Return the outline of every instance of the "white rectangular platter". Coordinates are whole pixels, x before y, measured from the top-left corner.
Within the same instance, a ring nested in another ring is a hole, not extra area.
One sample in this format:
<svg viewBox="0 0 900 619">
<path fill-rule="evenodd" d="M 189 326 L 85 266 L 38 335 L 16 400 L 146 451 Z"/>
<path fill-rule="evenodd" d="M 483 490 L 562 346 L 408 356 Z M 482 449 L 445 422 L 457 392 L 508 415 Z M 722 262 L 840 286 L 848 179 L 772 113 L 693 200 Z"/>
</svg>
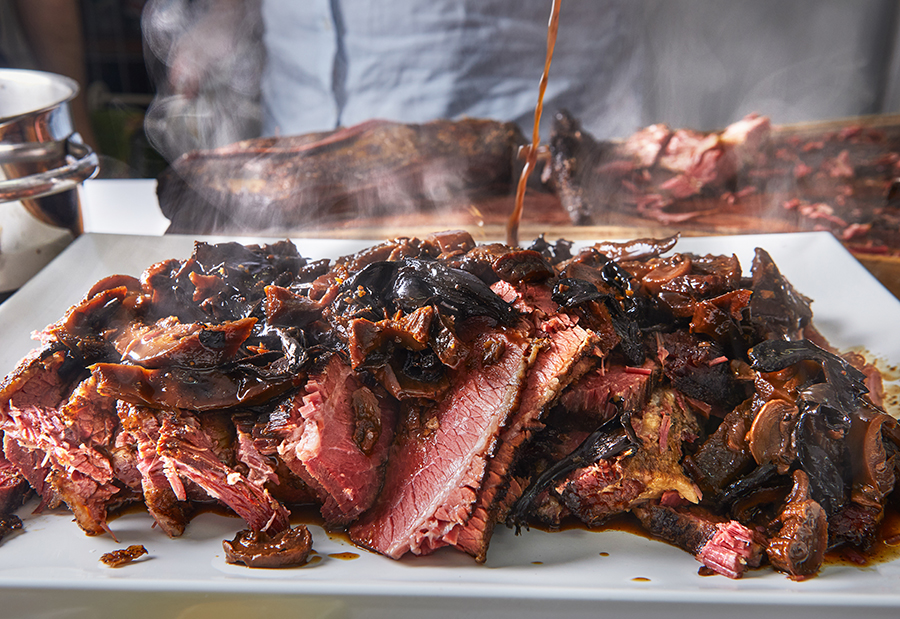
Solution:
<svg viewBox="0 0 900 619">
<path fill-rule="evenodd" d="M 665 544 L 623 532 L 571 530 L 549 533 L 533 530 L 517 537 L 502 526 L 494 536 L 486 565 L 476 565 L 469 557 L 452 550 L 394 561 L 359 549 L 313 526 L 314 548 L 321 560 L 298 569 L 254 570 L 225 564 L 221 542 L 243 527 L 241 520 L 206 513 L 190 524 L 184 537 L 173 540 L 154 527 L 147 513 L 131 513 L 110 522 L 117 539 L 85 536 L 65 511 L 34 516 L 29 505 L 21 511 L 26 530 L 0 542 L 0 617 L 92 618 L 97 617 L 217 617 L 421 618 L 475 616 L 522 618 L 555 616 L 734 617 L 789 616 L 793 618 L 848 617 L 862 611 L 866 617 L 900 617 L 900 560 L 863 567 L 827 565 L 818 577 L 800 584 L 768 569 L 751 572 L 742 580 L 698 576 L 698 563 L 689 555 Z M 736 254 L 748 272 L 755 247 L 765 247 L 795 288 L 813 299 L 816 326 L 839 348 L 865 350 L 887 367 L 900 363 L 900 304 L 828 233 L 795 234 L 681 239 L 676 251 Z M 194 239 L 180 236 L 148 237 L 87 234 L 79 239 L 0 308 L 0 370 L 4 375 L 35 345 L 28 335 L 57 319 L 99 279 L 116 272 L 137 275 L 156 260 L 189 257 Z M 310 258 L 339 257 L 368 245 L 357 241 L 295 239 L 300 253 Z M 144 544 L 149 557 L 119 569 L 108 568 L 99 562 L 100 554 L 132 544 Z M 340 553 L 356 553 L 356 559 L 340 558 Z"/>
</svg>

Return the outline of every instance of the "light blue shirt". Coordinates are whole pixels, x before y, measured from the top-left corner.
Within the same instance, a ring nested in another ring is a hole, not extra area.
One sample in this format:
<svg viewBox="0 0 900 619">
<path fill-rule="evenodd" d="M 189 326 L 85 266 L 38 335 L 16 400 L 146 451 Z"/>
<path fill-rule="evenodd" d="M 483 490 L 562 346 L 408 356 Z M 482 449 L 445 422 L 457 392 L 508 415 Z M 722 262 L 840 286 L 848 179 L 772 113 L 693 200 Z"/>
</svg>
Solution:
<svg viewBox="0 0 900 619">
<path fill-rule="evenodd" d="M 530 135 L 546 51 L 547 30 L 552 4 L 550 0 L 404 0 L 396 2 L 373 2 L 361 0 L 263 0 L 263 15 L 268 63 L 263 78 L 263 133 L 287 135 L 348 126 L 373 118 L 415 123 L 441 118 L 481 117 L 518 122 Z M 600 135 L 624 135 L 638 128 L 641 123 L 643 54 L 640 44 L 641 3 L 627 0 L 563 0 L 559 33 L 550 74 L 542 131 L 545 136 L 555 110 L 566 108 L 585 120 L 588 127 Z"/>
</svg>

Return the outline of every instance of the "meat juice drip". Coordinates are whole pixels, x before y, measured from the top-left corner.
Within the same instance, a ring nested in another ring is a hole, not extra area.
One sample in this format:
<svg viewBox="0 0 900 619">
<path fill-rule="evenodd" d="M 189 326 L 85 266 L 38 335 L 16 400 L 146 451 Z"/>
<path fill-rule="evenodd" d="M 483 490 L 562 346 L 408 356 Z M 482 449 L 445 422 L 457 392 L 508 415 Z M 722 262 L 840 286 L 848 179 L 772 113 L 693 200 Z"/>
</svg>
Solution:
<svg viewBox="0 0 900 619">
<path fill-rule="evenodd" d="M 532 143 L 524 148 L 525 162 L 517 187 L 514 210 L 507 223 L 507 245 L 514 247 L 518 246 L 518 232 L 524 206 L 524 198 L 528 179 L 536 165 L 540 140 L 539 128 L 543 107 L 543 101 L 548 81 L 550 67 L 558 31 L 559 13 L 561 0 L 554 0 L 548 26 L 547 51 L 544 67 L 540 83 L 538 100 L 535 110 L 535 115 L 532 139 Z"/>
</svg>

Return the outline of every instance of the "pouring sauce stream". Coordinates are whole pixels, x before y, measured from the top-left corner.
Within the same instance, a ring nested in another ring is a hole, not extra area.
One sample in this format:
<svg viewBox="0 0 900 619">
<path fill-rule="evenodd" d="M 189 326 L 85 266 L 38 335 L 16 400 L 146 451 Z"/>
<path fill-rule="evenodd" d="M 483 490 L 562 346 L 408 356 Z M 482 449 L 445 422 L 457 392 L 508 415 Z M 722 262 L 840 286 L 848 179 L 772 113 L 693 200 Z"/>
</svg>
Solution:
<svg viewBox="0 0 900 619">
<path fill-rule="evenodd" d="M 528 179 L 536 164 L 540 140 L 539 133 L 539 128 L 543 107 L 543 101 L 547 85 L 550 67 L 557 36 L 561 0 L 554 0 L 548 26 L 547 49 L 544 67 L 540 83 L 538 102 L 535 109 L 534 125 L 531 144 L 524 147 L 525 163 L 517 187 L 514 210 L 508 221 L 507 228 L 507 245 L 514 247 L 518 246 L 518 232 L 524 205 L 524 198 Z"/>
</svg>

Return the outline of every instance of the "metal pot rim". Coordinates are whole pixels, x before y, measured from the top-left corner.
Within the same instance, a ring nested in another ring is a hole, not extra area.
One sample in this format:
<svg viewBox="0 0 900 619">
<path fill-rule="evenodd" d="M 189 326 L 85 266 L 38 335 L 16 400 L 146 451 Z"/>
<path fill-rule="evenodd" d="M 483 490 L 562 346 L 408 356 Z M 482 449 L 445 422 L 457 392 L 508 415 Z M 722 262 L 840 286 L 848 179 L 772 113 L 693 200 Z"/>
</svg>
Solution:
<svg viewBox="0 0 900 619">
<path fill-rule="evenodd" d="M 78 93 L 80 88 L 76 81 L 68 77 L 53 73 L 26 69 L 14 69 L 0 68 L 0 90 L 7 84 L 33 84 L 56 87 L 60 89 L 59 96 L 53 97 L 46 103 L 42 102 L 38 106 L 6 116 L 0 116 L 0 125 L 11 123 L 32 115 L 42 114 L 69 103 Z"/>
</svg>

